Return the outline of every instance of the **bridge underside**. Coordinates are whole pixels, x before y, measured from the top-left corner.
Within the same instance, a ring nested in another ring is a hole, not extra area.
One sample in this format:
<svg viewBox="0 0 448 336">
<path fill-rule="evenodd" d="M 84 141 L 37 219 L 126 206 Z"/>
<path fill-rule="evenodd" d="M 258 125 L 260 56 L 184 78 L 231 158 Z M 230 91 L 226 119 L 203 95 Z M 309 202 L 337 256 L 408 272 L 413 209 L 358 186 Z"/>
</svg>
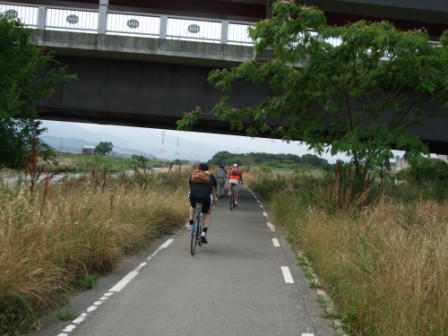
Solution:
<svg viewBox="0 0 448 336">
<path fill-rule="evenodd" d="M 204 112 L 209 112 L 223 94 L 206 81 L 211 68 L 194 65 L 170 64 L 151 62 L 142 62 L 88 57 L 60 56 L 56 58 L 63 64 L 68 66 L 69 71 L 77 74 L 78 80 L 60 87 L 50 100 L 41 102 L 37 108 L 41 119 L 64 121 L 79 122 L 166 129 L 176 129 L 176 122 L 186 112 L 193 111 L 198 104 Z M 446 118 L 428 120 L 422 128 L 413 132 L 427 143 L 432 153 L 448 154 L 448 122 Z M 263 97 L 269 94 L 267 90 L 254 87 L 243 81 L 224 94 L 231 97 L 232 104 L 237 107 L 250 106 L 255 104 Z M 200 132 L 245 135 L 231 130 L 228 123 L 221 122 L 210 115 L 203 115 L 194 130 Z"/>
<path fill-rule="evenodd" d="M 40 102 L 38 108 L 39 115 L 42 119 L 142 127 L 169 129 L 176 129 L 176 121 L 182 118 L 184 113 L 195 110 L 196 106 L 200 106 L 203 111 L 208 113 L 224 94 L 207 82 L 208 73 L 214 68 L 194 65 L 170 64 L 154 62 L 144 62 L 69 56 L 58 56 L 57 60 L 68 67 L 68 71 L 77 74 L 77 81 L 60 86 L 51 99 Z M 256 88 L 242 81 L 226 94 L 232 97 L 232 103 L 238 107 L 249 106 L 257 103 L 259 98 L 268 94 L 267 90 Z M 202 132 L 243 135 L 230 129 L 228 123 L 220 122 L 209 114 L 204 114 L 194 130 Z"/>
</svg>

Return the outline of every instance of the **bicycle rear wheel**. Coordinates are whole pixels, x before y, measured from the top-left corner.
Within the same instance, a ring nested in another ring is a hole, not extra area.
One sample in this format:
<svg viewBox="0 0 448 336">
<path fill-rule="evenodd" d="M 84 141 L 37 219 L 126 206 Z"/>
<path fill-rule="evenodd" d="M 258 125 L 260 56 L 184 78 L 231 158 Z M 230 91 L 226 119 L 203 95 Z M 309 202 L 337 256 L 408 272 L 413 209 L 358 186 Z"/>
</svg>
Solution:
<svg viewBox="0 0 448 336">
<path fill-rule="evenodd" d="M 230 194 L 230 210 L 233 211 L 234 207 L 234 191 L 232 190 Z"/>
</svg>

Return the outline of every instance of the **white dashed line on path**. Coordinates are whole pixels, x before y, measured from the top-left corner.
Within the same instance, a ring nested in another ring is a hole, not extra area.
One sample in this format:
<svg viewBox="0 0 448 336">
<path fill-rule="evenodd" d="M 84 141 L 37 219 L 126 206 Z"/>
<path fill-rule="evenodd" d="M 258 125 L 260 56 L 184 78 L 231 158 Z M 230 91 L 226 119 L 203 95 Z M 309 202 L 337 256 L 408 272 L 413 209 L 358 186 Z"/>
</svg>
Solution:
<svg viewBox="0 0 448 336">
<path fill-rule="evenodd" d="M 285 266 L 281 266 L 281 268 L 285 282 L 286 283 L 288 283 L 293 284 L 294 282 L 292 275 L 290 271 L 289 267 Z"/>
<path fill-rule="evenodd" d="M 272 238 L 272 240 L 274 247 L 280 247 L 280 246 L 279 242 L 277 238 Z"/>
<path fill-rule="evenodd" d="M 267 226 L 269 227 L 272 232 L 275 232 L 275 228 L 273 224 L 269 222 L 267 222 Z"/>
<path fill-rule="evenodd" d="M 147 262 L 142 262 L 144 263 L 139 264 L 135 269 L 131 271 L 125 276 L 97 301 L 92 305 L 85 310 L 79 317 L 72 321 L 72 323 L 66 326 L 58 336 L 67 336 L 76 329 L 77 326 L 83 322 L 87 318 L 90 313 L 94 311 L 103 303 L 116 293 L 119 292 L 135 278 L 139 273 L 142 268 L 147 265 Z M 169 246 L 174 240 L 174 238 L 170 238 L 161 245 L 145 260 L 149 261 L 161 251 Z"/>
</svg>

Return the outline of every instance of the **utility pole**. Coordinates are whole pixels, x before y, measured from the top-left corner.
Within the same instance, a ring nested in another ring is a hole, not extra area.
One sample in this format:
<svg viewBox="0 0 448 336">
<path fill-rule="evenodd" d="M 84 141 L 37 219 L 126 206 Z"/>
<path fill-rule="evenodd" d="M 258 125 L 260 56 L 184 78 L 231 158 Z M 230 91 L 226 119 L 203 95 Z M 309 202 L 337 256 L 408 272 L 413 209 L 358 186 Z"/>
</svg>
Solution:
<svg viewBox="0 0 448 336">
<path fill-rule="evenodd" d="M 164 144 L 165 138 L 164 140 L 165 136 L 165 132 L 163 130 L 162 135 L 161 145 L 160 152 L 160 158 L 163 159 L 164 157 L 165 151 Z"/>
<path fill-rule="evenodd" d="M 181 173 L 181 169 L 182 165 L 179 159 L 179 137 L 177 137 L 176 150 L 175 157 L 175 161 L 177 161 L 179 171 L 179 175 Z"/>
</svg>

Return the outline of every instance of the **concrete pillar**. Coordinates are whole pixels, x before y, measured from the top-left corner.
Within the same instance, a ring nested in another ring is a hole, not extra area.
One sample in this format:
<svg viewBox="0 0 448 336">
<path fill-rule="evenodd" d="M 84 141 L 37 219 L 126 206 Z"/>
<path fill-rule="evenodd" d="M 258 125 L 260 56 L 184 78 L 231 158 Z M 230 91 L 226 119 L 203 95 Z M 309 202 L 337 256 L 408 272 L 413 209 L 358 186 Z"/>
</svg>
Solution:
<svg viewBox="0 0 448 336">
<path fill-rule="evenodd" d="M 109 0 L 100 0 L 99 4 L 99 8 L 98 27 L 98 34 L 104 34 L 106 33 L 107 23 L 107 14 L 108 10 Z"/>
<path fill-rule="evenodd" d="M 229 22 L 227 21 L 222 21 L 221 26 L 221 43 L 223 44 L 227 44 L 228 40 L 228 30 Z"/>
<path fill-rule="evenodd" d="M 46 21 L 46 7 L 42 7 L 44 6 L 38 8 L 38 16 L 37 29 L 39 30 L 43 30 L 45 29 Z"/>
<path fill-rule="evenodd" d="M 166 39 L 167 35 L 167 25 L 168 17 L 166 16 L 161 16 L 160 19 L 160 29 L 159 38 L 162 39 Z"/>
</svg>

